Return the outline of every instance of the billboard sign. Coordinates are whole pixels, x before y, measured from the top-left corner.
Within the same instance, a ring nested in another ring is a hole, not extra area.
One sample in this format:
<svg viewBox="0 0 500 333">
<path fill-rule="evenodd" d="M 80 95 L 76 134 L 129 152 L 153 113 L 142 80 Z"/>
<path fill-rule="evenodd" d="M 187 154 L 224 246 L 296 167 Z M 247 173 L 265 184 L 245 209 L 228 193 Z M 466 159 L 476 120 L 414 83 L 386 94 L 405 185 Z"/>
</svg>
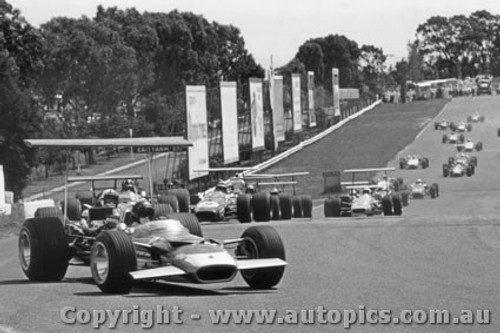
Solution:
<svg viewBox="0 0 500 333">
<path fill-rule="evenodd" d="M 208 175 L 208 171 L 202 172 L 196 172 L 193 170 L 209 169 L 209 163 L 208 133 L 207 122 L 206 90 L 205 86 L 186 86 L 186 105 L 187 135 L 187 139 L 192 142 L 193 146 L 189 148 L 188 152 L 189 166 L 189 180 L 195 179 L 204 176 Z"/>
</svg>

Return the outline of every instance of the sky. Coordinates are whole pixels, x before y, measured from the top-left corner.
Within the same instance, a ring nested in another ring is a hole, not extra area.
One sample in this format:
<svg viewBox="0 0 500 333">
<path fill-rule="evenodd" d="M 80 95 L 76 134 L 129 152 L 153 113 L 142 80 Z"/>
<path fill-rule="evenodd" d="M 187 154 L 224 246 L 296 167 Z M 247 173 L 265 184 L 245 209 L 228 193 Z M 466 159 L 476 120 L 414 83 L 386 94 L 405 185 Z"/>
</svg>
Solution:
<svg viewBox="0 0 500 333">
<path fill-rule="evenodd" d="M 260 65 L 267 68 L 272 64 L 275 68 L 284 65 L 294 57 L 300 46 L 308 39 L 322 37 L 332 34 L 339 34 L 357 42 L 360 47 L 364 44 L 380 47 L 388 57 L 387 64 L 393 64 L 407 56 L 407 43 L 415 38 L 417 27 L 433 16 L 442 16 L 449 17 L 459 14 L 467 15 L 478 10 L 487 10 L 493 14 L 500 14 L 500 0 L 316 0 L 6 0 L 15 8 L 20 9 L 21 13 L 31 25 L 38 26 L 54 17 L 61 16 L 78 18 L 84 15 L 91 18 L 95 16 L 98 5 L 123 9 L 134 7 L 141 12 L 168 12 L 175 9 L 202 15 L 210 22 L 215 21 L 221 24 L 230 24 L 240 29 L 248 50 Z"/>
</svg>

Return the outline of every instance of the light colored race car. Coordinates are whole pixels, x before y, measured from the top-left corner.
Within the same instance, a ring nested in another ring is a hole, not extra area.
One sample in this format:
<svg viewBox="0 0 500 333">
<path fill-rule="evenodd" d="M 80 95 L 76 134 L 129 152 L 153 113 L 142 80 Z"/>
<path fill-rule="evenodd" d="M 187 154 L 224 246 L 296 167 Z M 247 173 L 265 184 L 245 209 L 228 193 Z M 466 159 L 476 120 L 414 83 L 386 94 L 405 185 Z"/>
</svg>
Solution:
<svg viewBox="0 0 500 333">
<path fill-rule="evenodd" d="M 193 212 L 200 221 L 221 221 L 226 218 L 236 216 L 237 212 L 237 196 L 245 192 L 245 184 L 243 179 L 231 179 L 226 181 L 221 181 L 214 187 L 204 192 L 198 193 L 199 200 L 192 209 Z"/>
<path fill-rule="evenodd" d="M 467 122 L 470 123 L 482 123 L 485 121 L 485 117 L 484 115 L 480 115 L 479 112 L 475 112 L 474 114 L 467 116 Z"/>
<path fill-rule="evenodd" d="M 460 121 L 458 124 L 454 124 L 451 126 L 450 127 L 451 130 L 457 132 L 470 132 L 472 129 L 472 124 L 468 123 L 464 121 Z"/>
<path fill-rule="evenodd" d="M 452 125 L 453 127 L 453 123 L 444 119 L 435 122 L 434 125 L 435 130 L 444 130 L 449 129 Z"/>
<path fill-rule="evenodd" d="M 450 157 L 447 164 L 443 164 L 443 177 L 461 177 L 465 175 L 469 177 L 475 174 L 475 170 L 477 166 L 477 157 L 473 156 L 472 157 L 464 153 L 459 153 L 454 157 Z"/>
<path fill-rule="evenodd" d="M 424 169 L 426 169 L 429 165 L 429 159 L 425 157 L 423 157 L 419 155 L 409 155 L 405 158 L 400 158 L 399 165 L 401 170 L 402 169 L 416 169 L 420 166 Z"/>
<path fill-rule="evenodd" d="M 473 143 L 471 139 L 467 139 L 464 143 L 460 144 L 457 144 L 456 147 L 458 152 L 478 152 L 482 150 L 483 149 L 483 145 L 482 142 Z"/>
<path fill-rule="evenodd" d="M 403 200 L 400 193 L 396 192 L 391 184 L 391 180 L 386 176 L 376 184 L 372 184 L 368 181 L 354 181 L 342 183 L 349 192 L 345 194 L 327 198 L 324 203 L 324 211 L 325 217 L 335 217 L 374 216 L 372 215 L 397 216 L 402 215 L 403 209 Z M 383 171 L 385 172 L 394 170 L 394 168 L 376 168 L 372 169 L 358 169 L 344 170 L 344 172 L 354 174 L 359 173 Z M 362 191 L 359 194 L 358 190 Z"/>
<path fill-rule="evenodd" d="M 443 134 L 442 141 L 442 143 L 461 144 L 465 142 L 465 136 L 463 133 L 459 133 L 453 132 L 449 134 Z"/>
<path fill-rule="evenodd" d="M 439 187 L 437 183 L 433 183 L 430 185 L 424 182 L 420 179 L 417 179 L 415 183 L 410 184 L 410 195 L 412 199 L 421 199 L 427 197 L 434 198 L 432 199 L 439 197 L 440 193 L 439 192 Z"/>
</svg>

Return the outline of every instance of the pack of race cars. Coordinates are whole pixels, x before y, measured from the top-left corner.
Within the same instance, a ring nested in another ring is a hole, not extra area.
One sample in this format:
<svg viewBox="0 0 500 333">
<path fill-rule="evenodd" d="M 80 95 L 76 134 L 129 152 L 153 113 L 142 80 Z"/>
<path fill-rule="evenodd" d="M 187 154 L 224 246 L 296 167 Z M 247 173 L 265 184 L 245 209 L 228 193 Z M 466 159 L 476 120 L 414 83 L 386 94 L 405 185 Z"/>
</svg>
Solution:
<svg viewBox="0 0 500 333">
<path fill-rule="evenodd" d="M 408 205 L 410 199 L 437 198 L 441 195 L 438 183 L 428 183 L 420 179 L 406 185 L 401 177 L 388 177 L 387 173 L 396 169 L 392 168 L 376 168 L 371 169 L 344 170 L 344 174 L 352 174 L 351 181 L 343 182 L 345 193 L 327 198 L 324 203 L 324 211 L 325 217 L 359 216 L 369 216 L 382 214 L 387 216 L 403 214 L 404 207 Z M 477 167 L 477 156 L 471 156 L 471 153 L 480 152 L 483 148 L 482 142 L 474 142 L 469 136 L 472 129 L 472 123 L 479 124 L 485 122 L 485 117 L 477 112 L 468 116 L 466 121 L 454 122 L 443 119 L 434 123 L 434 130 L 448 131 L 442 135 L 441 143 L 453 144 L 457 152 L 452 156 L 448 158 L 447 163 L 443 164 L 442 171 L 444 177 L 460 177 L 465 176 L 470 177 L 474 175 Z M 430 164 L 429 158 L 418 154 L 409 154 L 399 158 L 399 170 L 427 169 Z M 385 173 L 383 177 L 375 180 L 369 178 L 362 181 L 355 181 L 354 174 L 363 173 Z"/>
</svg>

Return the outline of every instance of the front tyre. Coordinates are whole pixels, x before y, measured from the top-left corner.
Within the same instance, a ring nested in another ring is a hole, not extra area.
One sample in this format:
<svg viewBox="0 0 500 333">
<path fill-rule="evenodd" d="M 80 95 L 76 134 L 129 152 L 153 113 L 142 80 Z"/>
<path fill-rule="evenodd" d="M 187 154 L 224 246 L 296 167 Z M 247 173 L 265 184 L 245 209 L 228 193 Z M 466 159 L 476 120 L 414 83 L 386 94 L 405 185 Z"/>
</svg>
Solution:
<svg viewBox="0 0 500 333">
<path fill-rule="evenodd" d="M 262 225 L 247 228 L 241 237 L 244 241 L 238 247 L 236 251 L 238 256 L 242 256 L 251 259 L 276 258 L 285 260 L 285 248 L 280 236 L 275 229 L 270 226 Z M 248 270 L 242 270 L 241 274 L 244 279 L 251 288 L 260 289 L 268 289 L 273 287 L 279 283 L 284 273 L 285 267 L 280 265 L 279 267 L 273 267 Z"/>
<path fill-rule="evenodd" d="M 55 217 L 39 217 L 26 220 L 21 229 L 18 242 L 19 258 L 21 267 L 25 275 L 32 281 L 58 281 L 62 280 L 66 273 L 70 256 L 70 249 L 66 237 L 64 229 L 59 218 Z"/>
<path fill-rule="evenodd" d="M 125 294 L 129 292 L 133 284 L 133 279 L 129 273 L 137 269 L 137 262 L 135 248 L 131 239 L 124 231 L 113 230 L 101 232 L 97 237 L 91 251 L 90 266 L 93 279 L 97 285 L 104 293 L 115 294 Z"/>
</svg>

